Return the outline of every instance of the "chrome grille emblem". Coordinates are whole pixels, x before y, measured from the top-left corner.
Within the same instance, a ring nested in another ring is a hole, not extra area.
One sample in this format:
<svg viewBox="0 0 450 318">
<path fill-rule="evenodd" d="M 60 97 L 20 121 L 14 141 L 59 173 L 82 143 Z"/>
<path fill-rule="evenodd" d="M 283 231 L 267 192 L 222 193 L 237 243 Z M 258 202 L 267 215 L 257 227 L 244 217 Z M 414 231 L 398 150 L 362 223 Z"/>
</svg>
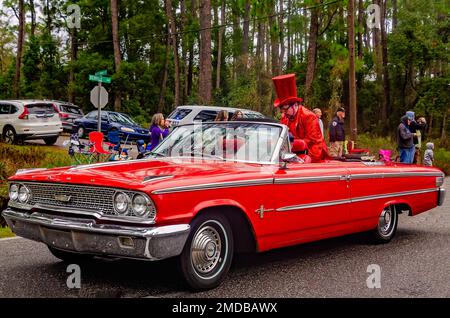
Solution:
<svg viewBox="0 0 450 318">
<path fill-rule="evenodd" d="M 54 196 L 55 200 L 62 202 L 66 202 L 64 203 L 70 202 L 71 198 L 71 196 L 65 195 L 56 195 Z"/>
</svg>

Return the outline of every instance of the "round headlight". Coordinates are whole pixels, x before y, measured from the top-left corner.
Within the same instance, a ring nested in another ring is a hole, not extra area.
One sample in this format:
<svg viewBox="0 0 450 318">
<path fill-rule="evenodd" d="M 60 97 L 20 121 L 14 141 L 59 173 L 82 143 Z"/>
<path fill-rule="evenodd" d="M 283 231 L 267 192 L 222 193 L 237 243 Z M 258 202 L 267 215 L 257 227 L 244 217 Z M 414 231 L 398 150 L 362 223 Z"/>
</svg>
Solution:
<svg viewBox="0 0 450 318">
<path fill-rule="evenodd" d="M 121 215 L 125 215 L 128 213 L 129 201 L 130 201 L 128 196 L 124 193 L 123 192 L 119 192 L 115 194 L 114 199 L 114 207 L 117 213 L 118 213 Z"/>
<path fill-rule="evenodd" d="M 149 202 L 147 198 L 142 195 L 138 194 L 136 194 L 133 198 L 132 207 L 133 211 L 136 216 L 143 217 L 149 210 Z"/>
<path fill-rule="evenodd" d="M 28 188 L 27 187 L 22 185 L 19 189 L 18 198 L 19 202 L 24 203 L 25 203 L 29 200 L 30 196 L 30 192 Z"/>
<path fill-rule="evenodd" d="M 9 194 L 10 200 L 15 201 L 17 201 L 19 194 L 19 186 L 16 184 L 12 184 L 9 189 Z"/>
</svg>

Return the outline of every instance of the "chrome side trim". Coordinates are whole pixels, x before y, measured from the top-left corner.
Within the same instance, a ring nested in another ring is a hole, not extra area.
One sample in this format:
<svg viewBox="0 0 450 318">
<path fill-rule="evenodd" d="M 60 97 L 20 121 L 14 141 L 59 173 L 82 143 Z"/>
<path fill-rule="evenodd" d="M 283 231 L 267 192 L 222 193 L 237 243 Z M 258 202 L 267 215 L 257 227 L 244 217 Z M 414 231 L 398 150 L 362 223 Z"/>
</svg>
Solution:
<svg viewBox="0 0 450 318">
<path fill-rule="evenodd" d="M 172 175 L 165 175 L 167 176 L 155 177 L 151 177 L 146 180 L 144 177 L 144 180 L 140 183 L 144 184 L 155 181 L 161 181 L 159 180 L 169 179 L 175 177 Z"/>
<path fill-rule="evenodd" d="M 404 196 L 427 193 L 434 192 L 438 191 L 438 189 L 434 188 L 430 189 L 418 190 L 410 191 L 406 191 L 402 192 L 392 193 L 377 195 L 366 196 L 357 198 L 351 199 L 351 203 L 359 202 L 364 201 L 380 199 L 392 197 Z"/>
<path fill-rule="evenodd" d="M 353 174 L 351 175 L 352 179 L 356 180 L 365 179 L 369 179 L 390 178 L 413 177 L 440 177 L 444 174 L 440 173 L 434 172 L 400 172 L 398 173 L 377 173 L 357 174 Z"/>
<path fill-rule="evenodd" d="M 298 205 L 281 207 L 276 209 L 276 212 L 282 212 L 305 209 L 314 208 L 324 207 L 336 205 L 356 203 L 359 202 L 380 199 L 394 197 L 405 196 L 417 194 L 421 194 L 439 191 L 439 189 L 433 188 L 434 189 L 429 189 L 410 191 L 401 192 L 384 194 L 359 197 L 354 198 L 346 200 L 342 200 L 328 201 L 314 203 L 302 204 Z"/>
<path fill-rule="evenodd" d="M 274 180 L 275 185 L 276 184 L 293 184 L 310 183 L 321 182 L 334 181 L 338 181 L 342 180 L 343 175 L 330 175 L 332 176 L 327 176 L 307 177 L 283 178 L 279 178 Z M 344 180 L 346 180 L 344 175 Z"/>
<path fill-rule="evenodd" d="M 264 179 L 259 179 L 240 181 L 222 182 L 203 184 L 178 187 L 167 188 L 159 190 L 155 190 L 151 193 L 156 195 L 163 194 L 167 194 L 180 192 L 193 191 L 207 190 L 216 189 L 237 187 L 250 186 L 255 186 L 273 184 L 273 178 L 268 178 Z"/>
<path fill-rule="evenodd" d="M 310 204 L 305 204 L 290 206 L 288 206 L 276 209 L 276 212 L 283 212 L 295 210 L 299 210 L 311 208 L 327 207 L 328 206 L 338 205 L 351 203 L 351 200 L 336 200 L 334 201 L 328 201 Z"/>
</svg>

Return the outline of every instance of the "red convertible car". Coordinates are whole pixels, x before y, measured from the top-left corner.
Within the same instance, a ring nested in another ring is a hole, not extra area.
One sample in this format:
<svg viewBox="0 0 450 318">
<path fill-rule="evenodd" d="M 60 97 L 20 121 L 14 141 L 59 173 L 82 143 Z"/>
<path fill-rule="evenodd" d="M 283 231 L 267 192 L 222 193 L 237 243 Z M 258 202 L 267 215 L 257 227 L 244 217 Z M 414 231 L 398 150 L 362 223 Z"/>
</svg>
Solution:
<svg viewBox="0 0 450 318">
<path fill-rule="evenodd" d="M 431 209 L 443 203 L 445 192 L 443 188 L 444 174 L 437 168 L 379 162 L 355 162 L 329 161 L 321 163 L 305 163 L 291 153 L 287 127 L 276 123 L 258 122 L 218 122 L 178 126 L 157 148 L 144 159 L 20 172 L 9 179 L 9 204 L 3 215 L 11 228 L 17 235 L 44 243 L 57 258 L 71 262 L 94 256 L 158 260 L 177 256 L 182 275 L 193 289 L 208 289 L 219 285 L 227 273 L 235 252 L 262 251 L 359 232 L 370 231 L 375 241 L 381 243 L 389 242 L 395 234 L 400 212 L 413 216 Z"/>
</svg>

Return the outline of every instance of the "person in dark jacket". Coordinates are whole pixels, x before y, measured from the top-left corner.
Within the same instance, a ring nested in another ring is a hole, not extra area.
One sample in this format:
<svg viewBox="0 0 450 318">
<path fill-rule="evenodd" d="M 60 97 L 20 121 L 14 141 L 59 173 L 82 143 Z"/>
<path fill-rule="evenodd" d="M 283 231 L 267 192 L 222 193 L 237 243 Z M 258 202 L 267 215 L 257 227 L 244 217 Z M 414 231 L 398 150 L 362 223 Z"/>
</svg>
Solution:
<svg viewBox="0 0 450 318">
<path fill-rule="evenodd" d="M 401 118 L 401 122 L 398 127 L 397 134 L 398 144 L 400 155 L 400 162 L 409 164 L 413 164 L 414 152 L 415 148 L 413 140 L 415 133 L 410 133 L 412 132 L 408 128 L 411 122 L 410 118 L 406 115 Z"/>
<path fill-rule="evenodd" d="M 169 122 L 165 120 L 163 114 L 159 113 L 153 115 L 151 124 L 150 128 L 151 142 L 151 146 L 149 147 L 149 151 L 153 150 L 161 141 L 164 138 L 169 134 L 169 130 L 170 124 Z"/>
<path fill-rule="evenodd" d="M 424 140 L 424 133 L 426 126 L 426 122 L 424 118 L 423 117 L 419 118 L 416 122 L 415 117 L 415 113 L 412 111 L 407 111 L 406 114 L 410 120 L 411 121 L 408 127 L 408 128 L 412 134 L 413 132 L 415 135 L 413 139 L 414 146 L 415 146 L 413 158 L 413 164 L 417 164 L 420 159 L 420 155 L 421 141 Z"/>
<path fill-rule="evenodd" d="M 345 116 L 345 109 L 341 107 L 337 111 L 335 115 L 329 125 L 329 131 L 330 151 L 330 155 L 334 157 L 340 157 L 343 155 L 345 138 L 344 122 Z"/>
</svg>

